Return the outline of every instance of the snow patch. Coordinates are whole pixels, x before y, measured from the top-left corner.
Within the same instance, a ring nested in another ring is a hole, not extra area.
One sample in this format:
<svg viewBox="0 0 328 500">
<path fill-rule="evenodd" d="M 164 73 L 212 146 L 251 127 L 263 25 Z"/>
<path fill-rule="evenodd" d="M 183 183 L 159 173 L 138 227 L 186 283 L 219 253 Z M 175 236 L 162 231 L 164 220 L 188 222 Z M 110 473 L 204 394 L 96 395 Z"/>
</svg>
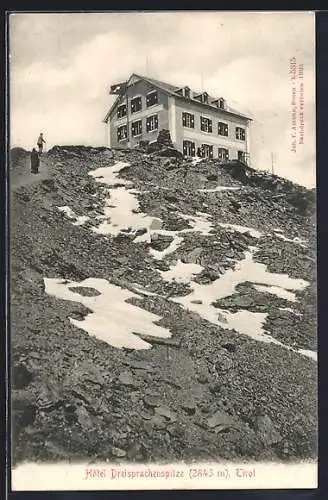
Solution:
<svg viewBox="0 0 328 500">
<path fill-rule="evenodd" d="M 315 351 L 304 349 L 300 349 L 297 351 L 300 355 L 301 354 L 314 360 L 315 361 L 317 361 L 317 352 Z"/>
<path fill-rule="evenodd" d="M 277 229 L 274 229 L 274 235 L 278 237 L 284 241 L 290 242 L 295 244 L 299 244 L 301 246 L 305 247 L 307 244 L 307 240 L 298 237 L 290 238 L 286 237 L 283 233 L 282 235 L 282 231 Z"/>
<path fill-rule="evenodd" d="M 282 288 L 278 286 L 255 285 L 254 285 L 254 288 L 259 291 L 269 293 L 277 296 L 284 299 L 292 302 L 296 302 L 297 300 L 295 293 L 289 291 Z"/>
<path fill-rule="evenodd" d="M 89 314 L 81 321 L 70 318 L 70 323 L 116 348 L 145 349 L 151 348 L 150 344 L 139 337 L 135 333 L 164 338 L 168 338 L 172 336 L 169 330 L 154 324 L 160 317 L 126 301 L 131 298 L 140 296 L 130 291 L 109 283 L 106 279 L 89 278 L 81 282 L 64 281 L 60 279 L 44 278 L 46 293 L 60 299 L 79 302 L 94 312 Z M 74 287 L 90 287 L 99 291 L 101 295 L 93 296 L 83 296 L 71 290 Z"/>
<path fill-rule="evenodd" d="M 60 206 L 62 207 L 57 207 L 59 211 L 60 211 L 66 214 L 66 216 L 70 219 L 75 219 L 75 221 L 71 223 L 78 226 L 81 225 L 83 225 L 87 220 L 88 222 L 89 218 L 88 216 L 77 216 L 73 210 L 70 207 L 66 206 Z"/>
<path fill-rule="evenodd" d="M 110 198 L 106 203 L 104 210 L 104 215 L 98 217 L 104 220 L 98 227 L 92 228 L 95 233 L 102 234 L 111 234 L 115 237 L 123 231 L 131 230 L 133 232 L 142 229 L 149 229 L 155 218 L 143 213 L 136 212 L 139 208 L 139 203 L 135 195 L 135 191 L 131 189 L 129 191 L 123 187 L 118 187 L 117 189 L 108 189 Z"/>
<path fill-rule="evenodd" d="M 168 271 L 159 271 L 163 279 L 170 282 L 175 281 L 181 283 L 189 283 L 192 278 L 203 270 L 203 267 L 197 264 L 189 263 L 184 263 L 179 259 L 176 264 L 171 266 Z"/>
<path fill-rule="evenodd" d="M 199 232 L 204 235 L 209 235 L 213 228 L 213 223 L 209 220 L 211 216 L 209 214 L 197 211 L 195 216 L 179 213 L 179 215 L 182 219 L 187 220 L 192 227 L 189 229 L 185 229 L 179 232 L 182 233 L 195 232 Z"/>
<path fill-rule="evenodd" d="M 161 260 L 166 256 L 176 251 L 179 247 L 183 241 L 183 238 L 175 235 L 173 240 L 168 247 L 163 250 L 164 251 L 159 251 L 151 248 L 149 251 L 152 256 L 157 260 Z M 161 234 L 163 233 L 158 233 Z"/>
<path fill-rule="evenodd" d="M 251 246 L 251 251 L 245 253 L 245 258 L 237 263 L 234 269 L 230 269 L 219 278 L 208 285 L 202 285 L 191 281 L 190 284 L 193 290 L 189 295 L 170 299 L 171 300 L 182 305 L 186 309 L 196 313 L 204 319 L 225 329 L 233 329 L 242 334 L 246 335 L 255 340 L 267 343 L 273 343 L 287 349 L 301 354 L 313 358 L 314 354 L 310 351 L 311 355 L 306 350 L 298 351 L 280 342 L 266 332 L 263 328 L 263 326 L 268 314 L 241 310 L 234 313 L 218 308 L 214 307 L 213 303 L 218 300 L 232 295 L 235 293 L 237 285 L 246 282 L 254 283 L 255 278 L 257 283 L 262 283 L 265 291 L 270 291 L 270 293 L 288 293 L 287 290 L 303 290 L 308 284 L 305 280 L 293 279 L 285 274 L 277 274 L 268 272 L 266 265 L 259 263 L 253 261 L 253 252 L 257 249 Z M 174 273 L 174 268 L 167 272 Z M 279 292 L 275 289 L 279 288 Z"/>
<path fill-rule="evenodd" d="M 101 167 L 97 169 L 90 171 L 89 175 L 95 178 L 96 181 L 103 183 L 109 186 L 112 186 L 118 183 L 126 185 L 131 185 L 132 183 L 131 181 L 119 178 L 118 173 L 123 169 L 130 166 L 130 163 L 119 161 L 110 167 Z"/>
<path fill-rule="evenodd" d="M 279 308 L 279 310 L 284 311 L 290 312 L 297 316 L 301 317 L 302 315 L 302 314 L 296 311 L 291 308 L 287 307 L 283 307 Z"/>
<path fill-rule="evenodd" d="M 104 214 L 98 218 L 104 221 L 98 227 L 94 227 L 93 231 L 99 234 L 112 234 L 114 237 L 123 231 L 130 231 L 135 232 L 141 229 L 148 229 L 156 218 L 151 217 L 144 213 L 138 212 L 139 208 L 139 203 L 136 197 L 139 191 L 122 187 L 118 187 L 108 190 L 109 197 L 104 208 Z M 118 161 L 112 167 L 102 167 L 92 171 L 88 174 L 94 177 L 96 181 L 111 186 L 118 184 L 125 186 L 130 186 L 132 182 L 119 177 L 119 172 L 123 169 L 130 166 L 130 163 Z"/>
<path fill-rule="evenodd" d="M 252 237 L 256 238 L 260 238 L 263 234 L 257 230 L 250 228 L 246 226 L 239 225 L 226 223 L 218 223 L 220 226 L 232 231 L 235 231 L 239 232 L 243 234 L 245 233 L 249 233 Z"/>
<path fill-rule="evenodd" d="M 233 191 L 241 189 L 239 188 L 241 187 L 225 186 L 217 186 L 216 188 L 210 189 L 198 189 L 197 191 L 199 192 L 208 193 L 226 191 Z"/>
<path fill-rule="evenodd" d="M 317 354 L 307 350 L 296 350 L 276 340 L 262 328 L 268 314 L 240 310 L 234 313 L 216 308 L 212 305 L 216 300 L 233 295 L 238 284 L 246 282 L 254 283 L 257 290 L 268 292 L 295 302 L 297 297 L 289 290 L 302 290 L 308 285 L 307 281 L 294 279 L 285 274 L 268 273 L 266 265 L 252 261 L 255 247 L 249 247 L 250 251 L 245 253 L 245 258 L 238 262 L 234 269 L 229 270 L 218 279 L 207 285 L 201 285 L 192 281 L 194 276 L 203 270 L 202 266 L 194 264 L 186 264 L 179 261 L 167 271 L 158 271 L 166 281 L 190 282 L 193 290 L 189 295 L 170 299 L 207 320 L 226 329 L 233 329 L 258 341 L 274 344 L 314 359 Z M 122 289 L 103 280 L 84 280 L 83 286 L 92 286 L 102 292 L 98 297 L 78 297 L 67 289 L 66 285 L 55 280 L 46 280 L 47 292 L 65 299 L 79 301 L 95 312 L 82 321 L 71 320 L 72 323 L 116 347 L 149 348 L 150 345 L 134 335 L 134 331 L 166 338 L 172 334 L 167 330 L 153 324 L 160 318 L 126 302 L 128 298 L 138 296 L 133 293 Z M 123 231 L 129 230 L 133 232 L 144 228 L 144 233 L 136 236 L 134 242 L 150 242 L 153 234 L 173 236 L 173 241 L 162 251 L 150 248 L 150 254 L 156 259 L 160 260 L 178 249 L 187 233 L 198 232 L 204 235 L 210 235 L 213 227 L 209 214 L 201 212 L 191 215 L 179 213 L 179 217 L 187 221 L 191 227 L 179 231 L 163 230 L 161 219 L 139 212 L 139 205 L 136 195 L 138 191 L 120 186 L 107 190 L 110 198 L 106 203 L 101 225 L 93 230 L 99 233 L 116 235 Z M 119 171 L 131 164 L 117 161 L 113 167 L 104 167 L 88 173 L 99 182 L 112 186 L 119 184 L 124 186 L 131 185 L 131 182 L 119 178 Z M 237 231 L 243 234 L 248 233 L 256 239 L 264 235 L 258 230 L 237 224 L 217 223 L 229 231 Z M 197 190 L 201 192 L 212 192 L 239 188 L 219 186 L 212 190 Z M 274 232 L 279 238 L 286 239 L 279 230 Z"/>
<path fill-rule="evenodd" d="M 104 214 L 97 218 L 103 221 L 99 226 L 92 228 L 94 232 L 105 235 L 109 234 L 116 236 L 123 231 L 130 231 L 134 233 L 138 230 L 146 229 L 145 233 L 137 236 L 133 242 L 146 242 L 151 243 L 151 234 L 163 234 L 173 236 L 174 239 L 170 246 L 162 252 L 151 250 L 151 253 L 155 258 L 160 259 L 176 250 L 183 240 L 178 234 L 196 231 L 208 234 L 212 229 L 213 225 L 208 219 L 210 215 L 199 213 L 195 216 L 182 214 L 179 215 L 191 223 L 192 228 L 180 231 L 161 230 L 162 224 L 162 220 L 158 218 L 150 216 L 145 213 L 139 212 L 139 203 L 136 195 L 139 191 L 132 189 L 126 189 L 124 186 L 108 189 L 109 198 L 106 203 L 104 209 Z M 114 186 L 119 183 L 120 184 L 130 185 L 132 182 L 119 178 L 119 172 L 123 169 L 131 164 L 118 161 L 113 167 L 102 167 L 88 173 L 97 181 L 110 186 Z"/>
</svg>

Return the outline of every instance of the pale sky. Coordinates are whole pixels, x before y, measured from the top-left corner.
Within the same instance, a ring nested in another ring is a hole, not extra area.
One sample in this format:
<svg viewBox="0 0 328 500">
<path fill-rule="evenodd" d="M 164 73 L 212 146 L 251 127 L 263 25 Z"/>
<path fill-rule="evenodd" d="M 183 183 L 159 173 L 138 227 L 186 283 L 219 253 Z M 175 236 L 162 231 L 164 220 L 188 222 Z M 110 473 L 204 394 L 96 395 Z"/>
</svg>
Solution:
<svg viewBox="0 0 328 500">
<path fill-rule="evenodd" d="M 56 144 L 105 145 L 105 125 L 101 122 L 114 99 L 108 93 L 110 85 L 127 79 L 131 73 L 135 72 L 180 86 L 186 85 L 196 90 L 207 90 L 209 94 L 218 97 L 223 96 L 232 106 L 253 117 L 251 141 L 252 167 L 270 171 L 273 159 L 275 173 L 309 187 L 315 186 L 315 47 L 314 14 L 307 12 L 260 13 L 244 12 L 185 12 L 36 14 L 11 14 L 10 19 L 10 50 L 11 146 L 34 147 L 39 132 L 43 132 L 49 148 Z M 296 114 L 297 118 L 296 153 L 291 151 L 292 117 L 292 85 L 289 60 L 294 57 L 304 67 L 304 144 L 299 144 L 300 79 L 296 81 Z"/>
</svg>

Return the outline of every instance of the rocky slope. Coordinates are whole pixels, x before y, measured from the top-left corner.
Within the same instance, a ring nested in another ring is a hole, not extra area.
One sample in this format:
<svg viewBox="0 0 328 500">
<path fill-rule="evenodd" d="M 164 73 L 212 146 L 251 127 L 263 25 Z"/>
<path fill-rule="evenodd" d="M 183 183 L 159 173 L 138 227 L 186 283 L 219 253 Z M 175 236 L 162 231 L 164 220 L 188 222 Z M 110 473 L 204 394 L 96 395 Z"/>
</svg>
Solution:
<svg viewBox="0 0 328 500">
<path fill-rule="evenodd" d="M 70 460 L 105 461 L 126 461 L 279 460 L 293 461 L 314 458 L 317 452 L 316 435 L 316 343 L 315 224 L 314 213 L 315 193 L 268 174 L 261 174 L 234 164 L 223 166 L 214 161 L 191 162 L 138 151 L 111 151 L 106 148 L 55 147 L 43 156 L 41 168 L 48 168 L 49 178 L 13 190 L 11 197 L 11 303 L 13 462 Z M 154 313 L 153 324 L 171 338 L 151 338 L 135 323 L 135 331 L 149 348 L 116 347 L 103 338 L 112 335 L 110 322 L 98 321 L 96 328 L 104 337 L 88 334 L 87 322 L 116 307 L 122 290 L 132 297 L 124 299 L 129 308 L 119 316 L 123 326 L 136 311 Z M 27 168 L 26 153 L 12 154 L 12 175 L 20 176 Z M 108 184 L 107 173 L 117 167 L 119 161 L 125 163 Z M 222 284 L 236 283 L 229 293 L 222 289 Z"/>
</svg>

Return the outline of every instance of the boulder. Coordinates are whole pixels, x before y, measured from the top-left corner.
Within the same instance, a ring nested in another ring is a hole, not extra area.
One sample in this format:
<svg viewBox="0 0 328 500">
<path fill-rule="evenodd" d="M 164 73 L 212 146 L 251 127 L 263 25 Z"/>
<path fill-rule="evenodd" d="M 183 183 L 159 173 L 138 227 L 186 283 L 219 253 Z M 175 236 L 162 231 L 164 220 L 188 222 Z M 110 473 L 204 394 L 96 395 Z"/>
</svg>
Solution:
<svg viewBox="0 0 328 500">
<path fill-rule="evenodd" d="M 151 223 L 149 227 L 152 230 L 157 230 L 162 228 L 162 223 L 161 219 L 155 218 L 154 218 Z"/>
<path fill-rule="evenodd" d="M 169 420 L 173 422 L 176 420 L 176 415 L 169 407 L 162 405 L 155 408 L 155 413 L 163 417 L 167 420 Z"/>
<path fill-rule="evenodd" d="M 190 400 L 186 401 L 185 401 L 180 405 L 183 410 L 189 415 L 191 415 L 195 414 L 196 410 L 196 406 L 194 402 Z"/>
<path fill-rule="evenodd" d="M 78 406 L 76 409 L 76 413 L 77 419 L 82 428 L 87 431 L 91 429 L 95 426 L 94 425 L 93 421 L 88 412 L 83 406 Z"/>
<path fill-rule="evenodd" d="M 25 364 L 21 363 L 16 365 L 13 368 L 13 387 L 16 389 L 23 389 L 29 385 L 33 379 L 33 375 L 29 369 L 27 368 Z"/>
<path fill-rule="evenodd" d="M 237 348 L 235 343 L 233 342 L 227 342 L 223 344 L 221 344 L 221 348 L 222 347 L 227 350 L 227 351 L 231 353 L 235 352 Z"/>
<path fill-rule="evenodd" d="M 138 385 L 135 380 L 133 374 L 129 371 L 125 371 L 119 374 L 118 380 L 119 384 L 124 386 L 131 387 L 135 387 Z"/>
<path fill-rule="evenodd" d="M 19 394 L 13 393 L 11 402 L 12 426 L 13 434 L 17 436 L 18 433 L 23 429 L 33 424 L 35 420 L 37 412 L 37 408 L 32 398 L 32 395 L 26 392 L 20 392 Z"/>
<path fill-rule="evenodd" d="M 159 395 L 155 395 L 151 394 L 152 395 L 146 395 L 143 399 L 144 404 L 148 407 L 153 408 L 159 406 L 160 406 L 162 399 Z"/>
<path fill-rule="evenodd" d="M 161 156 L 166 157 L 170 157 L 181 158 L 184 156 L 179 151 L 172 147 L 168 147 L 160 150 L 158 154 Z"/>
<path fill-rule="evenodd" d="M 111 452 L 112 456 L 116 457 L 117 458 L 124 458 L 127 454 L 127 452 L 126 451 L 116 447 L 112 447 Z"/>
<path fill-rule="evenodd" d="M 201 247 L 196 247 L 198 248 L 195 248 L 184 256 L 183 261 L 183 262 L 188 263 L 198 264 L 200 260 L 203 250 Z"/>
<path fill-rule="evenodd" d="M 228 430 L 233 424 L 233 418 L 227 413 L 223 411 L 217 411 L 215 414 L 208 418 L 207 423 L 208 427 L 217 431 L 215 432 L 221 432 L 225 430 Z"/>
<path fill-rule="evenodd" d="M 89 287 L 80 287 L 76 286 L 78 287 L 69 287 L 69 290 L 79 294 L 79 295 L 84 296 L 92 297 L 93 296 L 98 296 L 102 294 L 97 290 L 93 288 Z"/>
<path fill-rule="evenodd" d="M 270 446 L 279 442 L 282 440 L 282 436 L 280 434 L 276 429 L 273 423 L 268 415 L 258 415 L 256 418 L 256 426 L 258 435 L 262 442 L 266 446 Z"/>
<path fill-rule="evenodd" d="M 163 130 L 160 130 L 157 138 L 157 144 L 162 147 L 164 146 L 169 147 L 173 147 L 173 145 L 170 134 L 169 130 L 165 129 L 161 129 Z"/>
</svg>

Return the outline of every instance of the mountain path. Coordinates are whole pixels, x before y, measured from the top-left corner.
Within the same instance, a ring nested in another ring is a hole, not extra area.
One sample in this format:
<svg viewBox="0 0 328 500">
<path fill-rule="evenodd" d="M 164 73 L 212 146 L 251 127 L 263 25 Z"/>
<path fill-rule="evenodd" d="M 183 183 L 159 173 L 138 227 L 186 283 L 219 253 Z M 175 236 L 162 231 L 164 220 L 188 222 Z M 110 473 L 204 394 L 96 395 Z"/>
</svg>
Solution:
<svg viewBox="0 0 328 500">
<path fill-rule="evenodd" d="M 24 165 L 21 171 L 17 174 L 14 172 L 10 173 L 10 177 L 9 181 L 10 185 L 10 191 L 16 191 L 21 187 L 30 185 L 35 184 L 50 177 L 51 177 L 51 166 L 47 160 L 46 153 L 41 156 L 39 172 L 38 174 L 31 174 L 31 168 L 30 155 L 26 155 Z"/>
</svg>

